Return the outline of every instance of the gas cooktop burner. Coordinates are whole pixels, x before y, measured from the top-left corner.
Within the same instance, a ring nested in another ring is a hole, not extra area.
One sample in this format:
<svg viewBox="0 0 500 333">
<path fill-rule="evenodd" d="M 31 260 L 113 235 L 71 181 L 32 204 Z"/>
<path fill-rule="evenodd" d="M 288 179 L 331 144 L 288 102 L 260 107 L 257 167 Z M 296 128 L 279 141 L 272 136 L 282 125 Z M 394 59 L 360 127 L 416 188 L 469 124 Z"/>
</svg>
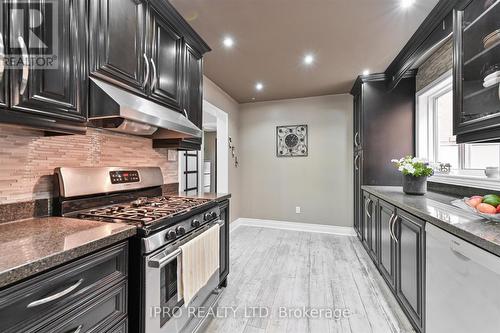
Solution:
<svg viewBox="0 0 500 333">
<path fill-rule="evenodd" d="M 80 212 L 78 215 L 79 218 L 90 219 L 109 222 L 131 223 L 145 226 L 154 223 L 159 220 L 173 217 L 178 215 L 187 213 L 191 210 L 202 206 L 211 201 L 208 199 L 170 196 L 163 196 L 161 197 L 141 197 L 127 204 L 119 204 L 93 209 L 88 211 Z"/>
</svg>

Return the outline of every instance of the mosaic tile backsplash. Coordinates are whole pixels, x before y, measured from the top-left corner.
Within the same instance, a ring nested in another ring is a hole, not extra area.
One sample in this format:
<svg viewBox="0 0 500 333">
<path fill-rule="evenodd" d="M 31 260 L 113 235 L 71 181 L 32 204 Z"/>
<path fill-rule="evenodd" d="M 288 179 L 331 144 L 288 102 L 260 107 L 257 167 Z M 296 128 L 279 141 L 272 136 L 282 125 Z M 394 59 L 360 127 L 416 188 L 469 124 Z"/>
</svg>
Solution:
<svg viewBox="0 0 500 333">
<path fill-rule="evenodd" d="M 22 128 L 0 125 L 0 204 L 28 201 L 35 199 L 51 198 L 53 181 L 52 175 L 54 168 L 61 166 L 75 167 L 85 166 L 159 166 L 162 170 L 165 184 L 178 182 L 178 169 L 177 161 L 168 161 L 168 149 L 153 149 L 151 139 L 137 137 L 96 129 L 89 129 L 86 135 L 44 136 L 43 132 Z"/>
</svg>

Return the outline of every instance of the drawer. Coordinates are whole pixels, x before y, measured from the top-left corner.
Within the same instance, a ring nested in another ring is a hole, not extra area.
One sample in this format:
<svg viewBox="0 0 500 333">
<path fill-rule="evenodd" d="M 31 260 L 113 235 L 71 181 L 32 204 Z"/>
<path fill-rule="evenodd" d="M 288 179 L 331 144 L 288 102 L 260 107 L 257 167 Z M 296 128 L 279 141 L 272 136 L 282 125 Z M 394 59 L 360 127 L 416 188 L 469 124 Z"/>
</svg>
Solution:
<svg viewBox="0 0 500 333">
<path fill-rule="evenodd" d="M 115 325 L 127 317 L 127 282 L 123 281 L 118 285 L 96 297 L 91 298 L 86 302 L 60 319 L 52 323 L 50 322 L 42 328 L 37 328 L 28 332 L 51 333 L 77 333 L 114 332 Z"/>
<path fill-rule="evenodd" d="M 1 291 L 0 292 L 0 332 L 18 332 L 23 331 L 44 319 L 55 314 L 62 315 L 69 311 L 73 303 L 81 299 L 102 287 L 108 286 L 111 282 L 126 278 L 128 266 L 128 243 L 122 243 L 83 258 Z"/>
</svg>

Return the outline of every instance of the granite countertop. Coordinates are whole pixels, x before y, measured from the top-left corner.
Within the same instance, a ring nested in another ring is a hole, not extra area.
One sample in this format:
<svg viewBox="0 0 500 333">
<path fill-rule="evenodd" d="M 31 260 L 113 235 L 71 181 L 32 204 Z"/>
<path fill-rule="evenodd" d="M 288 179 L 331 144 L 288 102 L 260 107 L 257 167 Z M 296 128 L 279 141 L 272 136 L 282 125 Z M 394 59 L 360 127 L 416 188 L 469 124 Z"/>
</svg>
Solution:
<svg viewBox="0 0 500 333">
<path fill-rule="evenodd" d="M 429 192 L 423 196 L 409 195 L 403 193 L 402 187 L 388 186 L 362 186 L 362 189 L 386 201 L 451 233 L 456 236 L 472 243 L 490 252 L 500 256 L 500 223 L 493 223 L 474 214 L 463 210 L 450 204 L 451 201 L 457 199 L 457 197 L 434 192 Z"/>
<path fill-rule="evenodd" d="M 231 198 L 231 194 L 227 193 L 200 193 L 202 194 L 191 195 L 187 195 L 187 197 L 191 197 L 207 199 L 217 201 L 215 202 L 220 202 L 225 200 Z M 186 198 L 186 195 L 180 193 L 179 196 L 185 196 Z"/>
<path fill-rule="evenodd" d="M 128 238 L 136 234 L 136 227 L 118 223 L 108 223 L 60 217 L 44 217 L 16 221 L 0 224 L 0 288 L 87 254 Z"/>
</svg>

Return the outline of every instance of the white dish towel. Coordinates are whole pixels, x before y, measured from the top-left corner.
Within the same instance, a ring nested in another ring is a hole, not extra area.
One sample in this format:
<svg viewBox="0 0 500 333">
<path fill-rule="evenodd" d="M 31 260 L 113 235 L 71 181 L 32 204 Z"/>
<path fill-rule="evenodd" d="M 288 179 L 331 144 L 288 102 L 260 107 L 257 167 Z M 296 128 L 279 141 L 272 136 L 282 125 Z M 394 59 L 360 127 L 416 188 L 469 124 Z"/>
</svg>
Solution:
<svg viewBox="0 0 500 333">
<path fill-rule="evenodd" d="M 185 244 L 180 246 L 181 250 L 180 260 L 181 266 L 180 270 L 182 283 L 178 294 L 184 299 L 185 306 L 188 306 L 192 299 L 197 293 L 202 288 L 206 285 L 210 278 L 219 267 L 219 238 L 220 226 L 217 224 L 212 227 L 195 238 Z"/>
</svg>

